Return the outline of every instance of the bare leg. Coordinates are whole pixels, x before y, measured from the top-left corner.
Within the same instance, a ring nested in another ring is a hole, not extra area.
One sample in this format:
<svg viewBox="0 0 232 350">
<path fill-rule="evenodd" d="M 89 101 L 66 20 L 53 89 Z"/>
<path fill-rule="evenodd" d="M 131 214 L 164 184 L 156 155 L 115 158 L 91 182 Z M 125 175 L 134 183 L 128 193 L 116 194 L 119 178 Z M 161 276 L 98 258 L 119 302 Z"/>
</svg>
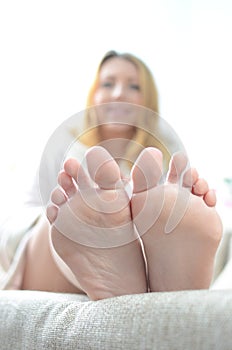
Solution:
<svg viewBox="0 0 232 350">
<path fill-rule="evenodd" d="M 149 286 L 151 291 L 168 291 L 209 288 L 212 276 L 215 254 L 221 238 L 222 232 L 221 221 L 214 207 L 216 203 L 214 192 L 209 189 L 205 180 L 199 179 L 197 172 L 191 169 L 183 173 L 187 163 L 186 157 L 182 154 L 176 154 L 171 161 L 168 176 L 165 184 L 159 186 L 158 182 L 162 174 L 162 155 L 157 149 L 147 149 L 140 155 L 132 172 L 134 184 L 134 193 L 131 204 L 133 220 L 142 239 L 147 259 Z"/>
<path fill-rule="evenodd" d="M 34 227 L 35 232 L 29 242 L 26 253 L 26 264 L 24 273 L 24 277 L 21 289 L 34 290 L 38 290 L 54 292 L 81 293 L 84 293 L 77 288 L 64 277 L 54 260 L 51 250 L 49 240 L 49 235 L 50 225 L 45 215 L 36 226 L 35 229 Z"/>
<path fill-rule="evenodd" d="M 126 294 L 147 292 L 147 284 L 144 261 L 140 241 L 135 231 L 131 216 L 129 199 L 122 185 L 119 168 L 114 160 L 104 148 L 94 146 L 86 155 L 90 175 L 96 186 L 93 186 L 88 175 L 85 175 L 81 166 L 74 158 L 65 163 L 65 172 L 61 175 L 59 181 L 63 187 L 54 191 L 52 197 L 53 205 L 48 208 L 47 214 L 52 225 L 51 232 L 52 242 L 56 251 L 73 272 L 81 288 L 90 298 L 94 300 Z"/>
</svg>

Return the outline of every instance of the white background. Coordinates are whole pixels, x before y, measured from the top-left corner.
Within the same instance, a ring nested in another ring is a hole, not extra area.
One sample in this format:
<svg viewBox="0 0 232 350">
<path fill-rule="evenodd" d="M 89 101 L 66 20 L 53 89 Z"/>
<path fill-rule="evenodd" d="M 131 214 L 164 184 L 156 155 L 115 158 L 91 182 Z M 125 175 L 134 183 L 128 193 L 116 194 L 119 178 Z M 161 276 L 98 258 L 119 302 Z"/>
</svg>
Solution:
<svg viewBox="0 0 232 350">
<path fill-rule="evenodd" d="M 161 116 L 169 122 L 179 135 L 186 147 L 192 164 L 198 168 L 200 175 L 205 176 L 213 187 L 217 186 L 217 181 L 225 176 L 232 176 L 231 161 L 231 129 L 229 124 L 232 116 L 231 96 L 232 68 L 231 38 L 232 34 L 232 5 L 230 0 L 155 0 L 131 1 L 119 0 L 115 1 L 42 0 L 38 1 L 28 0 L 1 0 L 0 5 L 0 113 L 1 123 L 0 130 L 1 208 L 5 209 L 9 204 L 15 203 L 34 172 L 44 146 L 52 131 L 65 119 L 85 108 L 85 98 L 99 61 L 107 50 L 130 51 L 143 59 L 150 68 L 157 82 L 160 95 Z"/>
</svg>

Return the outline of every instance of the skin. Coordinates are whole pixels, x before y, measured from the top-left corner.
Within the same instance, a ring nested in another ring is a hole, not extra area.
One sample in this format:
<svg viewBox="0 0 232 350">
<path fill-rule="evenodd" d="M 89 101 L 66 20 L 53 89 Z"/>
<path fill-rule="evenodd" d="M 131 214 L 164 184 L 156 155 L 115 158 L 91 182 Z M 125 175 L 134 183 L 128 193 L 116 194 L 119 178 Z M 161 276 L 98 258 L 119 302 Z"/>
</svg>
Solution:
<svg viewBox="0 0 232 350">
<path fill-rule="evenodd" d="M 82 291 L 78 283 L 75 287 L 72 283 L 68 282 L 66 278 L 54 260 L 54 250 L 49 238 L 50 234 L 50 225 L 46 217 L 42 217 L 39 225 L 35 227 L 35 232 L 28 244 L 27 251 L 26 262 L 23 281 L 21 289 L 30 289 L 82 293 Z M 100 104 L 110 102 L 125 102 L 143 105 L 143 100 L 139 84 L 139 79 L 138 72 L 134 64 L 118 57 L 110 59 L 104 63 L 100 71 L 99 78 L 99 83 L 95 92 L 93 104 Z M 101 128 L 100 132 L 103 140 L 114 139 L 119 136 L 125 139 L 124 144 L 117 145 L 117 151 L 115 146 L 112 142 L 104 147 L 110 149 L 112 156 L 116 151 L 123 154 L 127 142 L 125 141 L 130 139 L 134 132 L 133 127 L 120 126 L 117 124 L 112 127 L 106 126 Z M 43 250 L 43 259 L 41 259 L 41 246 L 45 247 Z M 72 189 L 67 188 L 67 193 L 72 195 Z M 56 212 L 56 208 L 52 207 L 49 212 Z M 68 184 L 63 183 L 64 189 Z M 36 263 L 40 260 L 40 264 Z"/>
<path fill-rule="evenodd" d="M 161 157 L 157 151 L 149 151 L 150 159 L 140 158 L 132 171 L 132 176 L 134 183 L 134 194 L 129 202 L 124 189 L 115 189 L 121 177 L 117 164 L 113 161 L 102 163 L 103 156 L 94 148 L 87 156 L 90 169 L 98 165 L 100 172 L 92 171 L 92 178 L 95 182 L 101 199 L 111 201 L 118 197 L 123 209 L 118 211 L 113 215 L 94 215 L 96 225 L 103 225 L 111 228 L 112 222 L 117 223 L 116 228 L 126 223 L 130 226 L 128 233 L 134 235 L 134 224 L 142 239 L 144 247 L 143 251 L 140 239 L 135 239 L 123 245 L 106 249 L 87 247 L 68 237 L 70 227 L 65 227 L 65 222 L 70 222 L 70 208 L 78 215 L 82 214 L 82 221 L 89 227 L 88 217 L 93 217 L 93 213 L 86 203 L 81 201 L 80 188 L 89 187 L 89 179 L 84 176 L 78 179 L 77 174 L 81 168 L 79 163 L 75 160 L 70 160 L 65 163 L 63 172 L 58 177 L 59 189 L 54 190 L 51 196 L 52 203 L 47 210 L 47 218 L 43 217 L 28 245 L 26 266 L 23 280 L 22 289 L 34 289 L 58 292 L 84 293 L 94 300 L 130 293 L 137 293 L 149 291 L 176 290 L 190 288 L 208 288 L 211 279 L 212 265 L 216 249 L 220 240 L 221 230 L 220 220 L 214 208 L 216 201 L 213 191 L 209 190 L 207 182 L 199 177 L 195 170 L 191 170 L 187 176 L 187 184 L 182 187 L 191 193 L 191 198 L 186 219 L 180 222 L 184 225 L 175 227 L 175 235 L 170 234 L 171 239 L 160 240 L 167 252 L 162 256 L 161 251 L 155 243 L 158 237 L 163 234 L 165 222 L 168 218 L 176 198 L 175 187 L 180 174 L 176 174 L 176 168 L 172 165 L 166 181 L 165 190 L 167 200 L 163 202 L 161 215 L 147 231 L 139 224 L 138 217 L 146 197 L 150 200 L 146 210 L 148 214 L 150 206 L 156 208 L 159 196 L 159 186 L 153 181 L 160 173 L 158 166 Z M 113 102 L 127 102 L 140 105 L 144 103 L 139 82 L 138 72 L 134 64 L 118 57 L 113 57 L 105 62 L 100 70 L 99 81 L 94 97 L 93 104 L 99 104 Z M 181 266 L 175 266 L 172 260 L 164 258 L 171 255 L 174 246 L 179 253 L 180 242 L 185 242 L 185 233 L 191 226 L 191 218 L 199 204 L 202 208 L 201 212 L 202 218 L 201 227 L 193 226 L 189 233 L 193 238 L 196 232 L 200 232 L 195 243 L 196 248 L 207 240 L 213 238 L 206 255 L 207 261 L 203 259 L 199 263 L 208 265 L 203 274 L 199 265 L 195 270 L 188 258 L 190 246 L 186 247 Z M 134 132 L 133 126 L 127 125 L 110 124 L 101 127 L 100 132 L 103 140 L 122 138 L 129 141 Z M 74 276 L 75 282 L 67 280 L 54 258 L 54 252 L 68 265 Z M 106 143 L 106 147 L 112 156 L 121 147 L 120 152 L 122 156 L 126 144 Z M 152 177 L 151 186 L 144 185 L 144 180 L 140 173 L 142 169 L 148 178 L 151 171 Z M 87 197 L 88 201 L 95 201 L 94 191 L 90 188 Z M 164 280 L 158 278 L 163 270 L 168 271 Z M 207 231 L 204 222 L 204 215 L 210 216 L 211 220 L 207 221 Z M 87 228 L 83 226 L 78 226 L 76 235 Z M 144 251 L 145 251 L 148 267 L 148 275 L 145 266 Z M 170 276 L 183 276 L 175 282 Z M 64 223 L 61 231 L 57 222 Z M 190 274 L 195 277 L 189 280 L 185 278 Z M 181 169 L 183 163 L 176 161 Z M 215 228 L 208 225 L 213 221 Z M 125 272 L 129 279 L 124 278 Z M 212 209 L 209 215 L 207 209 Z M 103 169 L 107 165 L 107 171 Z"/>
<path fill-rule="evenodd" d="M 140 85 L 138 73 L 137 69 L 134 64 L 124 59 L 117 57 L 113 57 L 105 62 L 100 70 L 98 86 L 94 96 L 94 104 L 99 104 L 111 102 L 126 102 L 141 105 L 143 105 L 143 98 Z"/>
<path fill-rule="evenodd" d="M 99 74 L 99 80 L 97 88 L 94 95 L 93 104 L 96 105 L 113 102 L 124 102 L 139 105 L 143 105 L 144 101 L 141 90 L 138 72 L 134 64 L 126 60 L 119 57 L 114 57 L 104 62 Z M 125 140 L 130 140 L 134 133 L 134 128 L 132 125 L 118 124 L 108 124 L 100 127 L 100 133 L 102 141 L 112 139 L 121 138 Z M 124 154 L 125 144 L 121 146 L 121 151 L 119 151 L 120 143 L 115 144 L 115 147 L 112 142 L 109 146 L 104 143 L 104 147 L 110 151 L 113 156 L 116 150 L 122 154 Z"/>
<path fill-rule="evenodd" d="M 120 171 L 116 163 L 103 147 L 93 147 L 86 155 L 90 176 L 97 186 L 97 212 L 94 208 L 96 203 L 96 188 L 91 185 L 87 178 L 80 177 L 81 165 L 75 159 L 71 159 L 65 163 L 64 171 L 60 176 L 61 188 L 54 190 L 52 195 L 53 205 L 48 208 L 47 214 L 52 226 L 51 231 L 52 243 L 59 255 L 66 263 L 75 275 L 81 290 L 93 300 L 97 300 L 114 296 L 152 291 L 165 291 L 189 289 L 203 289 L 208 288 L 212 277 L 214 258 L 221 236 L 221 222 L 214 208 L 207 205 L 215 202 L 214 194 L 208 188 L 206 182 L 199 178 L 195 172 L 190 169 L 184 174 L 185 158 L 178 155 L 172 158 L 168 175 L 164 185 L 157 185 L 161 174 L 162 154 L 157 149 L 151 148 L 145 149 L 137 160 L 132 170 L 132 177 L 134 184 L 133 196 L 129 202 L 123 187 L 119 187 L 120 177 Z M 172 209 L 175 207 L 178 193 L 181 194 L 177 202 L 184 205 L 181 217 L 177 221 L 175 215 L 171 215 Z M 166 224 L 172 216 L 172 223 L 171 232 L 166 233 Z M 101 247 L 102 228 L 107 228 L 107 232 L 103 239 L 106 245 Z M 200 191 L 199 195 L 193 194 L 192 190 L 195 184 Z M 142 245 L 144 249 L 148 270 L 146 271 Z M 108 212 L 109 202 L 114 210 L 112 214 Z M 116 244 L 111 244 L 113 237 L 117 237 Z M 182 184 L 177 184 L 184 173 Z M 138 231 L 140 239 L 135 237 Z M 126 231 L 122 229 L 126 223 Z M 92 239 L 85 240 L 88 235 Z M 125 241 L 118 238 L 126 237 Z M 95 227 L 100 227 L 99 232 Z M 208 190 L 203 193 L 204 188 Z"/>
</svg>

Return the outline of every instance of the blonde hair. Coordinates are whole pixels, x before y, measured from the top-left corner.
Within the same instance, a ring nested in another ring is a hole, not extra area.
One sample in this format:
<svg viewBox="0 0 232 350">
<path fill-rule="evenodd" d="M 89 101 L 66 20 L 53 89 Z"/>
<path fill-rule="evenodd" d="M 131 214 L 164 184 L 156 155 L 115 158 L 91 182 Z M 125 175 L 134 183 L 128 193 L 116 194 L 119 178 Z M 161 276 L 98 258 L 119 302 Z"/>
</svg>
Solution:
<svg viewBox="0 0 232 350">
<path fill-rule="evenodd" d="M 127 149 L 125 158 L 135 160 L 142 148 L 151 146 L 159 149 L 162 151 L 164 158 L 164 166 L 166 169 L 170 159 L 170 155 L 166 147 L 164 146 L 163 141 L 156 137 L 155 133 L 159 127 L 159 119 L 158 115 L 159 111 L 158 100 L 158 91 L 152 74 L 147 66 L 137 57 L 129 53 L 118 53 L 115 51 L 110 51 L 105 54 L 98 67 L 95 78 L 87 96 L 86 110 L 84 124 L 85 122 L 84 128 L 85 132 L 78 138 L 81 142 L 90 147 L 98 144 L 102 141 L 99 130 L 96 126 L 96 118 L 91 107 L 93 107 L 94 96 L 98 87 L 100 70 L 105 62 L 112 58 L 117 57 L 124 59 L 134 64 L 138 71 L 140 86 L 140 90 L 142 94 L 144 102 L 143 106 L 150 111 L 150 117 L 145 119 L 144 123 L 147 123 L 142 127 L 136 127 L 133 139 L 133 147 Z"/>
</svg>

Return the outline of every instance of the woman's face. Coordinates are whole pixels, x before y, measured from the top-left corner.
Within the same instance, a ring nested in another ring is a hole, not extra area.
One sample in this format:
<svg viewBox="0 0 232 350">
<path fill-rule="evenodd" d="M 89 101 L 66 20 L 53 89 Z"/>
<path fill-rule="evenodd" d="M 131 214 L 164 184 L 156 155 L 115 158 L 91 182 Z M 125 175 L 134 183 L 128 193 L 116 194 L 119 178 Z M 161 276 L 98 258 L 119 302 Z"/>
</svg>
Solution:
<svg viewBox="0 0 232 350">
<path fill-rule="evenodd" d="M 111 102 L 126 102 L 141 105 L 143 104 L 143 98 L 140 85 L 138 71 L 135 65 L 131 62 L 125 59 L 118 57 L 114 57 L 107 60 L 102 66 L 100 70 L 99 76 L 99 80 L 97 88 L 95 92 L 94 97 L 93 104 L 99 104 Z"/>
<path fill-rule="evenodd" d="M 98 121 L 101 125 L 101 133 L 104 138 L 115 138 L 121 135 L 126 138 L 130 138 L 134 135 L 136 121 L 138 118 L 137 107 L 134 105 L 143 105 L 143 98 L 140 85 L 138 71 L 135 65 L 131 62 L 125 59 L 118 57 L 114 57 L 107 60 L 102 66 L 99 73 L 99 79 L 96 91 L 93 97 L 93 104 L 98 106 Z"/>
</svg>

